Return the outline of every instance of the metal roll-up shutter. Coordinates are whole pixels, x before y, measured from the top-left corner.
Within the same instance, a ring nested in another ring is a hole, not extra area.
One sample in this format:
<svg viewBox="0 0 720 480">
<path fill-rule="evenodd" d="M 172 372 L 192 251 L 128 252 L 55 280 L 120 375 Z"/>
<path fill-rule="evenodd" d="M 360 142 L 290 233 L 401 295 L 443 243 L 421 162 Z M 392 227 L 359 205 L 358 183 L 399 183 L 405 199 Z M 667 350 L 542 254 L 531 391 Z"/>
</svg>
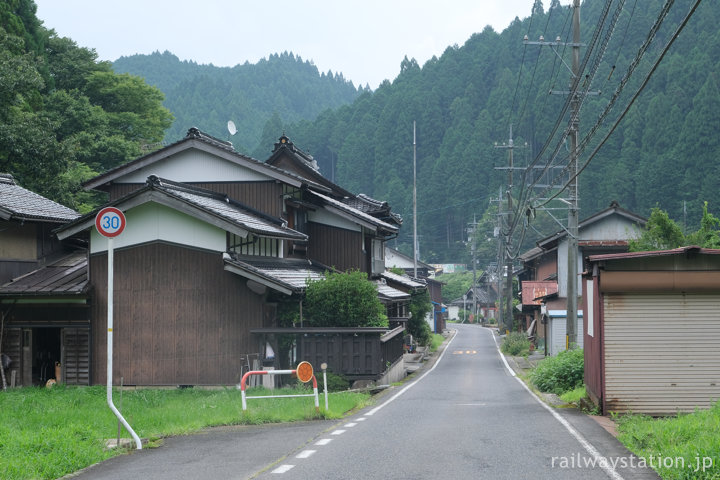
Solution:
<svg viewBox="0 0 720 480">
<path fill-rule="evenodd" d="M 607 411 L 642 413 L 658 415 L 692 411 L 697 407 L 706 408 L 720 398 L 720 295 L 668 293 L 664 294 L 605 294 L 604 301 L 605 400 Z"/>
</svg>

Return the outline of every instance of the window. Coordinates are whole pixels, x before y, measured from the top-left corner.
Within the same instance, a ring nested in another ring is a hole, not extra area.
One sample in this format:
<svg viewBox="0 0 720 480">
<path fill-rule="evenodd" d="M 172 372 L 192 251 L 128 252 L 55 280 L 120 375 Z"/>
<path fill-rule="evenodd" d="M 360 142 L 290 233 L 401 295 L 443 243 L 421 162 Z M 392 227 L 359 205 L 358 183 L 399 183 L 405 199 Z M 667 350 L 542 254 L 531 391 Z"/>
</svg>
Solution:
<svg viewBox="0 0 720 480">
<path fill-rule="evenodd" d="M 234 234 L 228 234 L 228 252 L 240 255 L 275 257 L 279 257 L 280 240 L 276 239 L 260 237 L 250 234 L 245 238 L 239 236 Z"/>
</svg>

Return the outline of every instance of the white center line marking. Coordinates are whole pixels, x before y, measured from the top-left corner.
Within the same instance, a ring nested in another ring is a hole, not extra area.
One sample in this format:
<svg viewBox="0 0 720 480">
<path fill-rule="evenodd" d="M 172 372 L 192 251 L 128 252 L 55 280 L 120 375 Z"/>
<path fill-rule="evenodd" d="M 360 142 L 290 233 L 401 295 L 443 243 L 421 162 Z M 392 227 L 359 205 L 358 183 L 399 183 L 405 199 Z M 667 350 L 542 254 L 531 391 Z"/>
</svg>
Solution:
<svg viewBox="0 0 720 480">
<path fill-rule="evenodd" d="M 347 430 L 339 429 L 332 432 L 331 435 L 340 435 L 344 433 Z"/>
<path fill-rule="evenodd" d="M 418 378 L 411 383 L 405 386 L 399 391 L 383 403 L 380 405 L 374 408 L 365 414 L 367 416 L 372 416 L 387 405 L 398 398 L 398 397 L 417 384 L 428 375 L 439 365 L 445 354 L 449 351 L 449 347 L 456 335 L 454 335 L 448 342 L 445 348 L 437 359 L 435 363 L 424 373 Z"/>
<path fill-rule="evenodd" d="M 328 444 L 333 440 L 329 438 L 325 438 L 327 439 L 322 439 L 315 443 L 315 445 L 319 446 L 323 446 Z"/>
<path fill-rule="evenodd" d="M 304 450 L 294 457 L 299 459 L 308 458 L 315 453 L 316 453 L 316 450 Z"/>
<path fill-rule="evenodd" d="M 344 426 L 348 428 L 349 428 L 353 427 L 357 425 L 358 424 L 354 422 L 350 422 L 352 423 L 349 423 L 345 425 Z"/>
<path fill-rule="evenodd" d="M 278 467 L 271 472 L 272 473 L 276 473 L 278 474 L 285 473 L 294 467 L 294 465 L 283 464 Z"/>
<path fill-rule="evenodd" d="M 357 419 L 358 422 L 365 421 L 366 419 L 366 417 L 362 417 Z"/>
</svg>

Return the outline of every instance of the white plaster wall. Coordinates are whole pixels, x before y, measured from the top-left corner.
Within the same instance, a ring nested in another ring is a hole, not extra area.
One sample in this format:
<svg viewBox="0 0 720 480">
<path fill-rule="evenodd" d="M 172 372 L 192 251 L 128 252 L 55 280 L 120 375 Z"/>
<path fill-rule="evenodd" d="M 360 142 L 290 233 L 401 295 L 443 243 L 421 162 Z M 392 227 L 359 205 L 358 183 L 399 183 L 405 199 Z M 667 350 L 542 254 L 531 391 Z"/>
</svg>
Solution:
<svg viewBox="0 0 720 480">
<path fill-rule="evenodd" d="M 226 251 L 226 233 L 223 229 L 213 226 L 165 206 L 151 202 L 135 207 L 124 213 L 126 217 L 126 228 L 120 235 L 114 238 L 114 249 L 159 240 L 220 252 Z M 100 235 L 93 226 L 91 230 L 90 253 L 107 251 L 107 238 Z"/>
<path fill-rule="evenodd" d="M 149 175 L 153 175 L 179 182 L 244 181 L 266 181 L 272 178 L 247 168 L 203 151 L 191 149 L 183 151 L 133 172 L 117 180 L 122 183 L 144 183 Z"/>
<path fill-rule="evenodd" d="M 330 212 L 324 209 L 319 209 L 317 210 L 308 212 L 308 220 L 317 223 L 359 232 L 361 231 L 361 226 L 345 218 Z"/>
</svg>

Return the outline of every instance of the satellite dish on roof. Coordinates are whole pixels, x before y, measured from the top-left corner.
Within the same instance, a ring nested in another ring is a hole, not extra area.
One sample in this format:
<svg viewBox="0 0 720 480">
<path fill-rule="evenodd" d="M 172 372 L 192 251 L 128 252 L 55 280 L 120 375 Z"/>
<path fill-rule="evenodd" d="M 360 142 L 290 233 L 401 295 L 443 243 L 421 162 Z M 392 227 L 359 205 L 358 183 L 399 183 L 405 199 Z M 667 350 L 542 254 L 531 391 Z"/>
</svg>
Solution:
<svg viewBox="0 0 720 480">
<path fill-rule="evenodd" d="M 231 136 L 236 134 L 237 133 L 237 129 L 235 123 L 231 120 L 230 119 L 227 123 L 227 129 Z"/>
</svg>

